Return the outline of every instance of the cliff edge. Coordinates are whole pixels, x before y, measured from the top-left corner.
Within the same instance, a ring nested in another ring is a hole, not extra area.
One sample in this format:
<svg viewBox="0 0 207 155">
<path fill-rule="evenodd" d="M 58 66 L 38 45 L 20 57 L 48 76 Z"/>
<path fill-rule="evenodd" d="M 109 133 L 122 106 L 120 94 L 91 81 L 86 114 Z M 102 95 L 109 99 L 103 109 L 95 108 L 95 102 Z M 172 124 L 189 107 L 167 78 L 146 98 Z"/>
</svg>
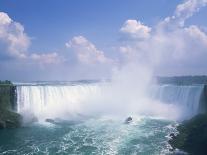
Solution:
<svg viewBox="0 0 207 155">
<path fill-rule="evenodd" d="M 206 155 L 207 153 L 207 114 L 200 114 L 196 116 L 189 120 L 185 121 L 177 127 L 178 133 L 177 135 L 171 134 L 171 138 L 169 141 L 169 142 L 173 148 L 173 149 L 177 149 L 176 148 L 186 152 L 190 154 L 201 155 Z"/>
<path fill-rule="evenodd" d="M 16 92 L 16 87 L 9 81 L 0 81 L 0 129 L 9 128 L 16 128 L 21 126 L 21 123 L 22 119 L 21 115 L 15 112 L 16 108 L 16 95 L 15 90 Z"/>
</svg>

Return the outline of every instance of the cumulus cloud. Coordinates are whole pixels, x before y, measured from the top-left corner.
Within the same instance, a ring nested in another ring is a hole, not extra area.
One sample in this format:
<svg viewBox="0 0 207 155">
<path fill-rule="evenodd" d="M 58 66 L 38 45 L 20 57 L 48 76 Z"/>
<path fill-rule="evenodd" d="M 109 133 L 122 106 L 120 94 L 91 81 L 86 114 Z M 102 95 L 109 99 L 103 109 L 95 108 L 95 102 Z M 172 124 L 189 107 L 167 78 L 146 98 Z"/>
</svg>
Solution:
<svg viewBox="0 0 207 155">
<path fill-rule="evenodd" d="M 140 33 L 132 33 L 133 31 L 128 31 L 132 39 L 136 40 L 132 42 L 123 42 L 120 47 L 120 51 L 127 56 L 126 58 L 130 61 L 132 59 L 140 63 L 144 63 L 149 66 L 153 67 L 158 68 L 159 72 L 165 71 L 170 72 L 170 70 L 176 68 L 174 71 L 174 75 L 180 68 L 183 72 L 190 70 L 190 68 L 196 68 L 200 63 L 200 69 L 207 59 L 207 34 L 203 31 L 199 27 L 195 25 L 185 26 L 184 24 L 186 19 L 190 17 L 202 7 L 206 5 L 206 0 L 188 0 L 183 3 L 178 5 L 175 12 L 173 16 L 168 17 L 147 31 L 147 38 L 140 40 Z M 128 23 L 128 19 L 120 30 L 126 29 L 126 23 Z M 129 38 L 127 37 L 124 39 L 128 40 Z M 203 70 L 205 68 L 203 65 Z"/>
<path fill-rule="evenodd" d="M 6 13 L 0 11 L 0 64 L 2 58 L 8 57 L 12 59 L 21 60 L 24 64 L 28 63 L 45 65 L 48 64 L 58 64 L 66 61 L 68 62 L 67 67 L 64 62 L 61 67 L 66 69 L 64 71 L 65 73 L 69 66 L 74 69 L 75 74 L 80 72 L 80 77 L 86 76 L 84 75 L 94 72 L 90 77 L 95 77 L 102 70 L 104 70 L 103 75 L 102 72 L 100 78 L 118 62 L 125 64 L 121 59 L 123 58 L 128 62 L 135 62 L 142 65 L 139 66 L 148 66 L 158 74 L 162 73 L 167 74 L 170 72 L 173 74 L 178 74 L 179 69 L 181 74 L 183 73 L 187 74 L 192 73 L 197 74 L 199 69 L 201 73 L 206 74 L 207 50 L 207 31 L 196 25 L 185 25 L 185 21 L 207 4 L 207 0 L 186 0 L 177 6 L 173 14 L 151 27 L 143 24 L 141 21 L 133 19 L 126 20 L 118 31 L 121 33 L 121 41 L 117 49 L 122 53 L 117 52 L 114 54 L 119 60 L 114 60 L 106 56 L 104 52 L 96 47 L 93 43 L 83 36 L 76 36 L 66 43 L 66 47 L 72 50 L 72 53 L 64 55 L 64 57 L 55 52 L 40 53 L 28 51 L 31 41 L 24 29 L 24 26 L 17 22 L 12 20 Z M 75 62 L 72 57 L 74 53 L 79 63 Z M 68 60 L 72 60 L 74 62 L 69 62 Z"/>
<path fill-rule="evenodd" d="M 19 23 L 12 20 L 6 13 L 2 12 L 0 12 L 0 48 L 2 49 L 1 52 L 5 52 L 0 54 L 3 55 L 7 55 L 11 57 L 20 58 L 25 58 L 27 54 L 27 50 L 30 44 L 30 39 L 24 31 L 24 27 Z"/>
<path fill-rule="evenodd" d="M 103 51 L 97 49 L 93 43 L 92 43 L 84 37 L 82 36 L 74 36 L 70 41 L 65 44 L 66 46 L 67 47 L 72 49 L 75 53 L 78 59 L 81 63 L 88 64 L 105 63 L 110 63 L 111 61 L 111 59 L 110 59 L 105 56 Z"/>
<path fill-rule="evenodd" d="M 28 61 L 29 62 L 32 60 L 35 64 L 35 62 L 39 64 L 47 64 L 58 63 L 64 61 L 64 59 L 56 53 L 45 53 L 39 54 L 32 52 L 34 53 L 29 53 L 28 50 L 29 47 L 31 42 L 29 37 L 27 35 L 24 30 L 24 26 L 19 23 L 12 20 L 6 13 L 2 12 L 0 12 L 0 57 L 7 57 L 15 59 L 24 59 L 24 62 Z"/>
<path fill-rule="evenodd" d="M 142 24 L 140 21 L 134 20 L 127 20 L 122 27 L 121 26 L 120 32 L 132 38 L 139 39 L 145 39 L 149 37 L 150 35 L 151 28 Z"/>
</svg>

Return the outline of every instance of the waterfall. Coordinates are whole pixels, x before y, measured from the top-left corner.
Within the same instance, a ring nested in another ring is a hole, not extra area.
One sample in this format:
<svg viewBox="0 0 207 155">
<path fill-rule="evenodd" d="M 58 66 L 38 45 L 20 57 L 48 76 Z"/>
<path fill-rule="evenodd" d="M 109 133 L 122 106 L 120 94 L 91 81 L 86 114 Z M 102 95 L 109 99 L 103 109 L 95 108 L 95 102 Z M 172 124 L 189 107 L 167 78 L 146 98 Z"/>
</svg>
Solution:
<svg viewBox="0 0 207 155">
<path fill-rule="evenodd" d="M 65 85 L 67 86 L 61 85 L 57 86 L 51 85 L 37 85 L 33 86 L 29 85 L 31 86 L 17 86 L 17 109 L 19 113 L 23 113 L 28 112 L 32 113 L 39 118 L 42 117 L 51 117 L 63 115 L 61 116 L 68 115 L 80 113 L 82 104 L 86 101 L 88 101 L 90 96 L 98 94 L 99 90 L 99 87 L 95 85 L 69 85 L 71 86 Z"/>
<path fill-rule="evenodd" d="M 40 118 L 62 117 L 82 114 L 86 108 L 95 106 L 99 108 L 105 108 L 102 104 L 108 104 L 107 111 L 113 109 L 111 110 L 120 111 L 118 109 L 121 105 L 125 110 L 128 106 L 126 102 L 130 100 L 133 96 L 128 95 L 128 100 L 123 101 L 123 96 L 113 94 L 113 91 L 109 91 L 111 87 L 106 86 L 108 89 L 104 89 L 103 85 L 95 83 L 97 84 L 88 84 L 66 85 L 17 85 L 17 109 L 19 113 L 31 113 Z M 150 104 L 145 104 L 144 102 L 138 101 L 139 97 L 134 99 L 137 104 L 133 104 L 134 108 L 133 109 L 137 108 L 139 111 L 145 105 L 144 111 L 147 108 L 156 111 L 156 107 L 153 108 L 153 101 L 158 101 L 163 103 L 179 107 L 185 115 L 192 116 L 198 113 L 199 105 L 200 98 L 204 87 L 203 85 L 190 85 L 186 86 L 176 85 L 158 85 L 149 87 L 149 96 L 148 96 Z M 170 112 L 171 106 L 167 109 L 165 105 L 161 110 L 165 108 Z M 117 102 L 116 104 L 113 102 Z"/>
<path fill-rule="evenodd" d="M 192 116 L 198 113 L 200 100 L 201 96 L 204 86 L 202 85 L 169 85 L 165 84 L 167 85 L 153 86 L 150 93 L 150 97 L 152 98 L 168 104 L 172 104 L 177 105 L 181 108 L 183 108 L 188 115 Z"/>
</svg>

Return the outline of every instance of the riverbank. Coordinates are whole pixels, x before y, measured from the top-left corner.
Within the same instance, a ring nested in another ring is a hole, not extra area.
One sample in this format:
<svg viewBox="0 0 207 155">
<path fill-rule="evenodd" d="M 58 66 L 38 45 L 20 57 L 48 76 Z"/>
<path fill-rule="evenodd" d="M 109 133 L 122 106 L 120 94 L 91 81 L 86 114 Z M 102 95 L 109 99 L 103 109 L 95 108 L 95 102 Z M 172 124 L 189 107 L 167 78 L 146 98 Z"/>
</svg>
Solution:
<svg viewBox="0 0 207 155">
<path fill-rule="evenodd" d="M 169 141 L 170 144 L 173 148 L 174 149 L 172 150 L 179 149 L 186 152 L 190 154 L 202 155 L 206 155 L 207 153 L 207 148 L 206 150 L 207 144 L 207 114 L 199 114 L 191 119 L 183 122 L 182 124 L 177 127 L 178 133 L 177 135 L 171 134 L 171 138 Z"/>
<path fill-rule="evenodd" d="M 10 81 L 0 81 L 0 129 L 9 128 L 16 128 L 21 126 L 21 125 L 22 116 L 15 112 L 16 108 L 16 96 L 15 92 L 16 88 Z"/>
</svg>

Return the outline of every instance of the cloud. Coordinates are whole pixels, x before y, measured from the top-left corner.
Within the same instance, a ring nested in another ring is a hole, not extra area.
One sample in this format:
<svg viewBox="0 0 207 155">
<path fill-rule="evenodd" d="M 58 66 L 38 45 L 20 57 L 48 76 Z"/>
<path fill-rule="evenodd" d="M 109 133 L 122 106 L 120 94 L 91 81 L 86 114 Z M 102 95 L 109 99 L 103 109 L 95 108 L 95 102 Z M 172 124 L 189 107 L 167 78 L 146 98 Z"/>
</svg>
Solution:
<svg viewBox="0 0 207 155">
<path fill-rule="evenodd" d="M 30 55 L 30 59 L 34 61 L 39 63 L 40 64 L 57 64 L 65 61 L 65 59 L 57 54 L 56 52 L 52 52 L 54 53 L 50 53 L 44 54 L 45 53 L 41 54 L 37 54 L 35 53 Z"/>
<path fill-rule="evenodd" d="M 123 25 L 120 30 L 121 33 L 125 34 L 125 35 L 135 39 L 145 39 L 149 37 L 150 35 L 151 28 L 142 24 L 141 22 L 136 20 L 130 20 L 132 19 L 128 20 L 123 24 Z"/>
<path fill-rule="evenodd" d="M 53 73 L 55 69 L 56 75 L 72 71 L 78 77 L 93 77 L 104 77 L 104 75 L 111 71 L 114 66 L 121 64 L 118 68 L 127 62 L 134 62 L 142 66 L 148 67 L 153 70 L 156 74 L 163 74 L 165 75 L 170 73 L 175 74 L 196 74 L 198 73 L 207 74 L 206 70 L 207 54 L 207 31 L 203 28 L 197 25 L 185 25 L 185 21 L 196 13 L 207 4 L 207 0 L 186 0 L 177 6 L 172 16 L 167 17 L 153 26 L 148 26 L 142 23 L 141 21 L 133 19 L 126 20 L 120 28 L 121 40 L 114 49 L 118 49 L 120 52 L 109 53 L 116 58 L 113 59 L 107 56 L 103 51 L 99 49 L 89 40 L 83 36 L 75 36 L 65 44 L 67 48 L 71 49 L 73 52 L 60 55 L 58 52 L 48 52 L 44 53 L 28 51 L 31 43 L 30 37 L 26 33 L 23 25 L 13 20 L 5 12 L 0 12 L 0 64 L 1 70 L 6 70 L 1 66 L 8 67 L 10 62 L 10 61 L 4 62 L 1 60 L 11 59 L 10 67 L 13 73 L 15 71 L 12 67 L 19 65 L 18 71 L 25 66 L 27 67 L 28 73 L 31 69 L 27 66 L 31 65 L 35 70 L 37 66 L 46 65 L 48 70 Z M 67 76 L 71 77 L 70 72 Z M 73 57 L 75 54 L 75 60 Z M 52 66 L 52 64 L 58 64 Z"/>
<path fill-rule="evenodd" d="M 29 54 L 28 49 L 31 43 L 30 39 L 27 35 L 24 30 L 24 26 L 19 23 L 14 21 L 5 13 L 4 12 L 0 12 L 0 57 L 6 57 L 16 59 L 21 59 L 25 60 L 23 62 L 25 63 L 33 61 L 33 63 L 44 64 L 56 64 L 64 61 L 63 57 L 58 55 L 59 54 L 55 52 L 51 53 L 45 53 L 39 54 L 32 52 L 34 53 L 30 53 Z"/>
<path fill-rule="evenodd" d="M 91 64 L 102 63 L 102 64 L 107 63 L 111 63 L 109 62 L 113 61 L 105 56 L 103 51 L 97 49 L 93 43 L 92 43 L 84 37 L 82 36 L 74 36 L 70 41 L 65 44 L 66 46 L 67 47 L 72 49 L 75 53 L 78 59 L 81 63 L 87 64 Z"/>
<path fill-rule="evenodd" d="M 178 18 L 180 20 L 180 24 L 183 25 L 185 20 L 192 16 L 195 12 L 198 12 L 200 8 L 206 6 L 207 4 L 207 0 L 186 0 L 184 3 L 180 4 L 176 7 L 175 14 L 175 18 Z"/>
<path fill-rule="evenodd" d="M 135 61 L 145 65 L 150 66 L 155 70 L 157 74 L 164 72 L 164 74 L 169 73 L 173 70 L 174 74 L 182 73 L 186 73 L 192 68 L 201 67 L 198 69 L 202 69 L 204 75 L 206 65 L 202 65 L 207 61 L 207 34 L 201 29 L 195 25 L 185 26 L 184 24 L 186 19 L 190 17 L 202 7 L 206 5 L 206 0 L 188 0 L 183 3 L 178 5 L 175 12 L 173 16 L 167 18 L 160 22 L 149 30 L 143 32 L 148 32 L 142 34 L 147 34 L 145 39 L 140 39 L 140 33 L 135 33 L 136 31 L 126 31 L 126 27 L 127 20 L 121 29 L 134 35 L 130 35 L 125 38 L 126 42 L 122 42 L 120 46 L 120 52 L 125 55 L 128 61 Z M 129 37 L 134 40 L 133 42 L 129 42 Z M 143 27 L 148 27 L 147 25 Z"/>
<path fill-rule="evenodd" d="M 12 20 L 6 13 L 2 12 L 0 12 L 0 44 L 1 52 L 5 52 L 0 54 L 3 55 L 7 55 L 14 58 L 25 58 L 27 54 L 27 50 L 30 44 L 30 39 L 24 31 L 24 27 L 19 23 Z"/>
<path fill-rule="evenodd" d="M 167 26 L 172 28 L 177 27 L 183 27 L 184 25 L 186 20 L 192 16 L 201 9 L 201 8 L 206 6 L 207 4 L 207 0 L 185 0 L 187 1 L 183 1 L 185 2 L 178 5 L 177 5 L 176 9 L 172 17 L 166 17 L 165 20 L 159 23 L 160 25 Z"/>
</svg>

